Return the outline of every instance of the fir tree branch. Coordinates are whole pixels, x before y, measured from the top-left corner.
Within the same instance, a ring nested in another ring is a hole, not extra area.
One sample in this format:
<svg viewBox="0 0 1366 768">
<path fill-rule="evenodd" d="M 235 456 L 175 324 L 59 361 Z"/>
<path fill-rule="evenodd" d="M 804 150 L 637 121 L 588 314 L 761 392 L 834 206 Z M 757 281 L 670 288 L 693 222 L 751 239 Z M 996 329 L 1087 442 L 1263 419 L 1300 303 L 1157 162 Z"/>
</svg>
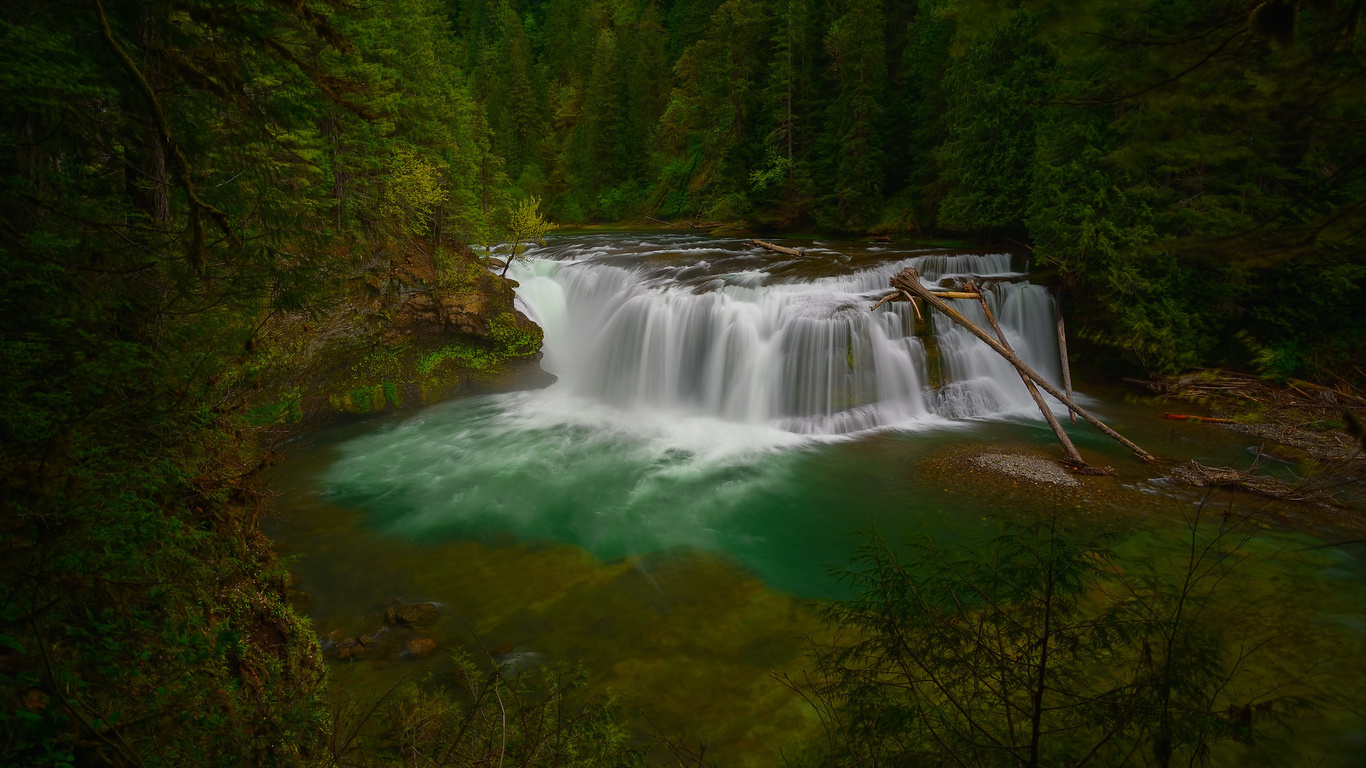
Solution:
<svg viewBox="0 0 1366 768">
<path fill-rule="evenodd" d="M 190 217 L 191 241 L 189 255 L 196 272 L 202 273 L 204 266 L 204 245 L 205 237 L 200 215 L 201 211 L 206 212 L 212 217 L 230 241 L 236 246 L 240 246 L 242 242 L 232 230 L 226 213 L 202 200 L 198 195 L 194 186 L 189 162 L 173 137 L 167 117 L 153 89 L 127 52 L 115 39 L 101 0 L 94 0 L 103 37 L 125 69 L 134 80 L 148 103 L 157 126 L 159 142 L 169 150 L 176 166 L 177 176 L 190 204 Z"/>
</svg>

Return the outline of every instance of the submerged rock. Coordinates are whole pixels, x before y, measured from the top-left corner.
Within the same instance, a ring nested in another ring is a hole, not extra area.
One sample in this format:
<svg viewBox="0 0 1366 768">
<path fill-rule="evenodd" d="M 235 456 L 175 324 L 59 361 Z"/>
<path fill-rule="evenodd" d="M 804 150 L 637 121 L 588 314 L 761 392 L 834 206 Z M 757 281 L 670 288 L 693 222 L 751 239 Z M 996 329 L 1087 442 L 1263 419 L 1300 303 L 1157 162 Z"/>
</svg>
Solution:
<svg viewBox="0 0 1366 768">
<path fill-rule="evenodd" d="M 357 637 L 348 637 L 340 640 L 333 646 L 332 653 L 338 659 L 347 659 L 360 657 L 365 654 L 368 649 L 367 644 L 361 642 L 361 639 Z"/>
<path fill-rule="evenodd" d="M 411 658 L 419 659 L 428 657 L 435 653 L 437 649 L 437 644 L 434 639 L 427 637 L 420 637 L 412 640 L 407 643 L 404 649 L 404 654 Z"/>
<path fill-rule="evenodd" d="M 427 626 L 435 621 L 438 610 L 436 604 L 429 602 L 398 606 L 388 610 L 387 615 L 390 624 L 402 624 L 415 627 Z"/>
</svg>

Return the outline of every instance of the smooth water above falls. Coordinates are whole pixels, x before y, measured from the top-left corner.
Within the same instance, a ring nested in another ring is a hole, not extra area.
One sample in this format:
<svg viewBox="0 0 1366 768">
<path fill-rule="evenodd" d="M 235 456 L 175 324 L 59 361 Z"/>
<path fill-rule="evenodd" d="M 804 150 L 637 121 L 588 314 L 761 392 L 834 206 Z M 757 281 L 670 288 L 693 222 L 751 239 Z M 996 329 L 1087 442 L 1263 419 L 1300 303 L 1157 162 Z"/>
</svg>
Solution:
<svg viewBox="0 0 1366 768">
<path fill-rule="evenodd" d="M 993 535 L 1002 521 L 1058 513 L 1080 528 L 1120 533 L 1115 549 L 1135 563 L 1167 563 L 1179 549 L 1194 493 L 1153 480 L 1148 469 L 1084 424 L 1068 428 L 1083 454 L 1120 472 L 1066 493 L 973 472 L 954 457 L 979 448 L 1057 453 L 1056 444 L 1013 369 L 964 332 L 932 316 L 928 329 L 903 302 L 868 311 L 900 268 L 914 265 L 929 283 L 978 277 L 1014 349 L 1043 375 L 1058 379 L 1055 305 L 1046 290 L 1029 282 L 1024 261 L 1006 254 L 945 252 L 843 242 L 812 245 L 800 260 L 761 251 L 736 240 L 652 233 L 560 237 L 512 268 L 522 308 L 546 329 L 544 367 L 559 379 L 546 389 L 479 396 L 310 434 L 272 478 L 283 514 L 272 533 L 286 552 L 303 555 L 293 567 L 320 631 L 366 632 L 389 598 L 435 601 L 443 605 L 442 646 L 509 644 L 527 659 L 586 663 L 597 683 L 631 695 L 668 732 L 703 737 L 724 765 L 775 765 L 778 748 L 818 726 L 798 698 L 769 679 L 770 671 L 801 669 L 805 636 L 823 631 L 801 600 L 847 594 L 828 570 L 845 564 L 865 531 L 963 541 Z M 1267 766 L 1323 757 L 1325 765 L 1348 765 L 1361 743 L 1363 671 L 1359 651 L 1366 628 L 1366 563 L 1352 548 L 1309 549 L 1321 540 L 1273 525 L 1258 541 L 1220 621 L 1232 632 L 1278 629 L 1291 655 L 1273 658 L 1269 669 L 1327 669 L 1340 707 L 1295 727 L 1313 736 L 1308 751 L 1246 753 Z M 1155 408 L 1095 395 L 1090 408 L 1151 452 L 1246 467 L 1256 447 L 1217 427 L 1166 422 Z M 403 673 L 447 670 L 436 657 L 423 662 L 360 662 L 336 666 L 337 678 L 387 689 Z M 957 300 L 958 310 L 984 323 L 976 301 Z"/>
<path fill-rule="evenodd" d="M 918 269 L 927 283 L 955 284 L 972 277 L 986 283 L 988 302 L 1014 348 L 1029 365 L 1054 380 L 1059 369 L 1053 302 L 1045 289 L 1028 283 L 1007 254 L 924 253 L 862 268 L 844 263 L 842 254 L 812 249 L 807 256 L 836 274 L 816 278 L 791 274 L 806 259 L 771 258 L 766 251 L 734 241 L 698 243 L 697 238 L 661 237 L 652 242 L 572 241 L 531 252 L 531 264 L 514 267 L 522 305 L 546 331 L 545 369 L 560 376 L 563 391 L 623 409 L 656 409 L 805 434 L 827 435 L 948 418 L 980 417 L 1035 407 L 1011 366 L 946 318 L 934 317 L 925 336 L 915 336 L 915 316 L 909 303 L 889 303 L 872 313 L 868 308 L 887 291 L 888 278 L 907 265 Z M 957 299 L 958 309 L 983 326 L 988 323 L 979 302 Z"/>
</svg>

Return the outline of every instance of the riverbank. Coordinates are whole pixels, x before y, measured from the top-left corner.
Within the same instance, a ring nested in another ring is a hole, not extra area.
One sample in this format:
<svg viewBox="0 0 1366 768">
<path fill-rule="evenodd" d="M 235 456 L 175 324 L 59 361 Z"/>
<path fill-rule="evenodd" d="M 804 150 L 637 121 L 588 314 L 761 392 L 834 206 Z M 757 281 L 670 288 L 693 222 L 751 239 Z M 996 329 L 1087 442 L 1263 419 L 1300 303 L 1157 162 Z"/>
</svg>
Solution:
<svg viewBox="0 0 1366 768">
<path fill-rule="evenodd" d="M 463 395 L 548 385 L 553 379 L 538 366 L 544 333 L 514 305 L 516 283 L 493 273 L 477 255 L 465 247 L 447 246 L 440 251 L 411 242 L 375 252 L 337 282 L 333 290 L 309 311 L 275 313 L 264 319 L 252 341 L 253 351 L 240 373 L 236 393 L 247 411 L 247 419 L 271 444 L 341 418 L 354 418 L 420 407 Z"/>
</svg>

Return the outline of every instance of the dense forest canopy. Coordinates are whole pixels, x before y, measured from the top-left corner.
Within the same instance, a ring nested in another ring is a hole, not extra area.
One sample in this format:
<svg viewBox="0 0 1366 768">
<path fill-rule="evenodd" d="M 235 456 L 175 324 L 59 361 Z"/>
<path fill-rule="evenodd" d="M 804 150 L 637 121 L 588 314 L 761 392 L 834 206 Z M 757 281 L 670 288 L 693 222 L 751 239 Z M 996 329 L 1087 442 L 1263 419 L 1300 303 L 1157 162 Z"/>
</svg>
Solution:
<svg viewBox="0 0 1366 768">
<path fill-rule="evenodd" d="M 1363 180 L 1363 42 L 1359 2 L 976 2 L 972 0 L 679 0 L 675 2 L 465 1 L 451 3 L 457 51 L 492 132 L 492 148 L 517 193 L 541 195 L 559 222 L 608 221 L 640 216 L 746 222 L 762 228 L 950 234 L 1033 251 L 1036 265 L 1056 269 L 1065 285 L 1078 288 L 1090 337 L 1127 348 L 1152 369 L 1216 362 L 1254 362 L 1273 376 L 1322 374 L 1361 359 Z"/>
<path fill-rule="evenodd" d="M 0 6 L 0 465 L 0 691 L 9 702 L 0 749 L 15 761 L 194 764 L 250 752 L 262 764 L 306 756 L 318 737 L 321 672 L 309 632 L 283 604 L 284 574 L 255 530 L 260 462 L 242 417 L 257 329 L 274 312 L 319 309 L 361 259 L 388 249 L 489 245 L 505 237 L 511 215 L 535 197 L 562 224 L 699 218 L 770 230 L 951 236 L 1034 253 L 1034 267 L 1054 271 L 1086 336 L 1127 350 L 1153 370 L 1229 361 L 1276 375 L 1363 378 L 1366 190 L 1366 40 L 1361 0 L 1021 0 L 449 0 L 247 0 L 10 0 Z"/>
</svg>

